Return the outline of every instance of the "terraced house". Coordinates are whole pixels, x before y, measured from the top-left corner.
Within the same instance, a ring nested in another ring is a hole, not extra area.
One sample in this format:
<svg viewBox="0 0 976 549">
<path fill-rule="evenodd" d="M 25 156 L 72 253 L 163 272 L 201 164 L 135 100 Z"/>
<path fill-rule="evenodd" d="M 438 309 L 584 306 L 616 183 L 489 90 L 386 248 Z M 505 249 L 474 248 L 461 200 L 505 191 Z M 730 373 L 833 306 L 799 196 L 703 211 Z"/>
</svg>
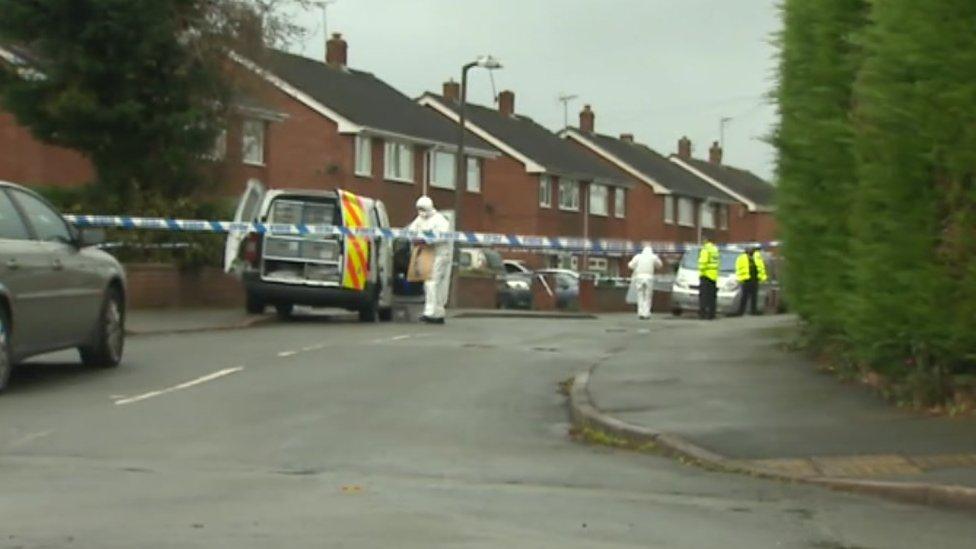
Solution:
<svg viewBox="0 0 976 549">
<path fill-rule="evenodd" d="M 597 133 L 595 129 L 595 113 L 588 104 L 579 114 L 579 127 L 570 127 L 560 132 L 561 136 L 579 150 L 633 182 L 629 200 L 632 215 L 628 217 L 626 227 L 627 237 L 634 240 L 647 240 L 679 243 L 697 242 L 704 233 L 719 242 L 727 242 L 731 236 L 729 211 L 738 203 L 734 197 L 700 177 L 682 168 L 649 147 L 636 141 L 633 134 L 623 134 L 618 137 Z"/>
<path fill-rule="evenodd" d="M 628 238 L 627 225 L 633 200 L 629 195 L 634 184 L 615 170 L 585 154 L 531 119 L 515 112 L 515 95 L 511 90 L 499 93 L 497 109 L 468 103 L 466 128 L 500 152 L 500 156 L 484 163 L 485 191 L 485 214 L 491 218 L 491 227 L 511 233 L 592 238 Z M 559 266 L 617 274 L 620 270 L 620 260 L 555 253 L 545 256 L 526 256 L 526 260 L 537 266 Z M 459 124 L 459 86 L 453 82 L 446 82 L 440 95 L 429 91 L 418 102 L 454 124 Z"/>
</svg>

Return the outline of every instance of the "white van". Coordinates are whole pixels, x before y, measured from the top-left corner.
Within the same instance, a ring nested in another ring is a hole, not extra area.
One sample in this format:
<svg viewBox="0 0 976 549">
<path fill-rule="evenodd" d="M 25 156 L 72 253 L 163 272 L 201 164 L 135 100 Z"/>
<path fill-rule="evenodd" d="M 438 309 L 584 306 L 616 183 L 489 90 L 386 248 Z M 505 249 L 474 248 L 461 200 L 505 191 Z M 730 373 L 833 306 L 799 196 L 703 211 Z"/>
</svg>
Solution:
<svg viewBox="0 0 976 549">
<path fill-rule="evenodd" d="M 274 306 L 281 318 L 290 316 L 295 305 L 342 308 L 358 312 L 361 321 L 392 320 L 393 290 L 392 242 L 388 238 L 339 235 L 295 235 L 251 232 L 228 234 L 224 270 L 241 274 L 246 294 L 246 308 L 249 313 L 262 313 L 269 305 Z M 383 202 L 343 191 L 293 190 L 266 190 L 259 182 L 251 181 L 235 213 L 235 221 L 274 224 L 330 225 L 353 228 L 390 228 L 387 212 Z"/>
</svg>

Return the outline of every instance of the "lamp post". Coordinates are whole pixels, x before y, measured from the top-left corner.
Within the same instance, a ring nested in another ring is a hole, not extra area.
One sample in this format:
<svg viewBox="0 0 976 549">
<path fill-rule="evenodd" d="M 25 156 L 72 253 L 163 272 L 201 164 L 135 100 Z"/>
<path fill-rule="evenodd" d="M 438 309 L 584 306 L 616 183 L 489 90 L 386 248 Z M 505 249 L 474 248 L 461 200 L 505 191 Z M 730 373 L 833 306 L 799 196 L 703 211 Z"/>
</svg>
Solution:
<svg viewBox="0 0 976 549">
<path fill-rule="evenodd" d="M 502 68 L 502 64 L 489 55 L 485 55 L 462 66 L 462 73 L 459 103 L 459 121 L 457 142 L 456 173 L 454 200 L 454 231 L 460 231 L 460 224 L 463 194 L 466 189 L 467 161 L 464 153 L 465 149 L 466 117 L 466 95 L 468 70 L 479 67 L 491 70 Z M 460 243 L 455 240 L 454 251 L 454 266 L 451 284 L 451 306 L 457 306 L 457 286 L 460 257 Z"/>
</svg>

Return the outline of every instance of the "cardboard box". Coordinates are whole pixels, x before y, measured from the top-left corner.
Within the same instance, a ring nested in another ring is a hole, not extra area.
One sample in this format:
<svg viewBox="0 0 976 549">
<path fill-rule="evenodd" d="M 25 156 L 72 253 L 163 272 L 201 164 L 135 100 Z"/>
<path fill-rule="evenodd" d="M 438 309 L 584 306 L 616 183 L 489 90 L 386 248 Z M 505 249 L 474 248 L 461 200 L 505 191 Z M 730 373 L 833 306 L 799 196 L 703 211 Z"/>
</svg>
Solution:
<svg viewBox="0 0 976 549">
<path fill-rule="evenodd" d="M 411 257 L 407 275 L 407 282 L 422 282 L 428 280 L 430 276 L 435 255 L 433 247 L 428 246 L 414 246 L 411 252 Z"/>
</svg>

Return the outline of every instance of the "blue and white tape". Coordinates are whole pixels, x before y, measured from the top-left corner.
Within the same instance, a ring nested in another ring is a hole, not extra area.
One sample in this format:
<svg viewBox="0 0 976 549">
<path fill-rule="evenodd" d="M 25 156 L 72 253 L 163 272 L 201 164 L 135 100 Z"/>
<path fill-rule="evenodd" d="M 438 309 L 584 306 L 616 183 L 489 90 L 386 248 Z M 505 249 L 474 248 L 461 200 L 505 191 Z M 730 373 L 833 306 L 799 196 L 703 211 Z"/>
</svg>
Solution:
<svg viewBox="0 0 976 549">
<path fill-rule="evenodd" d="M 65 215 L 66 220 L 81 228 L 90 227 L 169 231 L 175 232 L 246 233 L 304 236 L 330 236 L 345 235 L 372 238 L 402 238 L 432 242 L 458 242 L 472 246 L 504 247 L 517 250 L 585 253 L 595 255 L 625 255 L 639 252 L 644 246 L 651 245 L 656 252 L 680 252 L 697 245 L 693 243 L 656 242 L 644 241 L 638 242 L 614 239 L 586 239 L 575 237 L 552 237 L 463 231 L 453 232 L 414 231 L 396 228 L 362 228 L 354 229 L 330 225 L 279 224 L 136 217 L 122 216 Z M 741 248 L 758 244 L 754 243 L 720 244 L 720 248 Z M 764 243 L 763 247 L 776 247 L 778 243 Z"/>
</svg>

